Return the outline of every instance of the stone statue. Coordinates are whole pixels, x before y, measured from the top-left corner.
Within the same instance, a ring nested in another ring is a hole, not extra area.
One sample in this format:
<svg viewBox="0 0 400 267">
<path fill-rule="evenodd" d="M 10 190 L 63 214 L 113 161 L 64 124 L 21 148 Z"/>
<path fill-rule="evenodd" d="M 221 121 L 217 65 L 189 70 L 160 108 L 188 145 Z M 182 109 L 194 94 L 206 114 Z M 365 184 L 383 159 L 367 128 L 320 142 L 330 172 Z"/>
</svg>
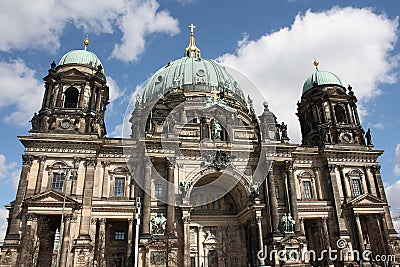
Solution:
<svg viewBox="0 0 400 267">
<path fill-rule="evenodd" d="M 372 144 L 372 139 L 370 129 L 369 127 L 365 135 L 366 141 L 368 146 L 371 146 Z"/>
<path fill-rule="evenodd" d="M 159 214 L 161 215 L 156 215 L 156 216 L 152 218 L 151 223 L 151 229 L 153 234 L 164 234 L 166 229 L 166 224 L 167 220 L 164 216 L 163 214 Z"/>
<path fill-rule="evenodd" d="M 280 223 L 280 229 L 281 233 L 293 233 L 294 231 L 295 221 L 292 217 L 290 213 L 285 213 L 282 217 Z"/>
<path fill-rule="evenodd" d="M 260 182 L 253 182 L 250 186 L 250 191 L 251 193 L 250 198 L 253 200 L 259 196 L 259 189 L 261 185 Z"/>
<path fill-rule="evenodd" d="M 185 196 L 189 190 L 192 184 L 192 182 L 188 181 L 182 181 L 184 182 L 180 182 L 179 187 L 180 190 L 182 195 Z"/>
<path fill-rule="evenodd" d="M 287 126 L 283 121 L 282 124 L 280 126 L 281 132 L 281 136 L 282 138 L 286 138 L 288 137 L 287 132 Z"/>
<path fill-rule="evenodd" d="M 212 137 L 215 139 L 220 139 L 221 137 L 222 128 L 218 121 L 214 119 L 213 121 L 212 128 Z"/>
</svg>

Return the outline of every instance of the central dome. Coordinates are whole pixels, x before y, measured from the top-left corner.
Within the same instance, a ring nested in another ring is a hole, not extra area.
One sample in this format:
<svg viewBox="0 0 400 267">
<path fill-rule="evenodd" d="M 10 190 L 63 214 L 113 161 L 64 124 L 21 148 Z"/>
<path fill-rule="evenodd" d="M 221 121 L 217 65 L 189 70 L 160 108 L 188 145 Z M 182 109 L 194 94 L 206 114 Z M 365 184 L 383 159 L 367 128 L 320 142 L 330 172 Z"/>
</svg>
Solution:
<svg viewBox="0 0 400 267">
<path fill-rule="evenodd" d="M 220 92 L 226 90 L 235 93 L 243 102 L 247 101 L 239 85 L 229 72 L 222 66 L 213 60 L 196 57 L 188 57 L 186 56 L 169 63 L 164 67 L 158 70 L 148 81 L 141 96 L 142 103 L 161 97 L 171 89 L 181 89 L 185 91 L 211 92 L 216 90 Z"/>
</svg>

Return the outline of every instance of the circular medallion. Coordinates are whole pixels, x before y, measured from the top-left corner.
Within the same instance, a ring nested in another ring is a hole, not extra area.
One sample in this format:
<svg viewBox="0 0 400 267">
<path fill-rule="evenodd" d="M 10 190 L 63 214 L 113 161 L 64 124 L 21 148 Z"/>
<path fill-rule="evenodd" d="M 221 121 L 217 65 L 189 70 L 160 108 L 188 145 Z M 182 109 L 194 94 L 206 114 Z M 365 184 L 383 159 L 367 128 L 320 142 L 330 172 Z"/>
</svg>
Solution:
<svg viewBox="0 0 400 267">
<path fill-rule="evenodd" d="M 71 122 L 68 120 L 63 120 L 61 123 L 61 127 L 64 129 L 68 129 L 71 125 Z"/>
</svg>

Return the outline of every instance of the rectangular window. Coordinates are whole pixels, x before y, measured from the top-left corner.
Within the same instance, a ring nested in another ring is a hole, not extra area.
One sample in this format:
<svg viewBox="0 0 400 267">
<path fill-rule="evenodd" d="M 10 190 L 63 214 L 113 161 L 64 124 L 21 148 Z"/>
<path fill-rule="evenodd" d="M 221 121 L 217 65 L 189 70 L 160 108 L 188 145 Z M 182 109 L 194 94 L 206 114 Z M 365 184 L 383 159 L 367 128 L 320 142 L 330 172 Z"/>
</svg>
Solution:
<svg viewBox="0 0 400 267">
<path fill-rule="evenodd" d="M 312 189 L 311 181 L 303 181 L 304 195 L 304 199 L 311 199 L 313 198 Z"/>
<path fill-rule="evenodd" d="M 125 235 L 124 231 L 115 231 L 115 238 L 113 239 L 118 240 L 124 240 L 125 236 Z"/>
<path fill-rule="evenodd" d="M 124 196 L 125 186 L 125 178 L 115 178 L 114 191 L 114 196 Z"/>
<path fill-rule="evenodd" d="M 65 174 L 63 173 L 53 173 L 52 188 L 53 190 L 61 192 L 63 191 L 63 183 L 65 179 Z"/>
<path fill-rule="evenodd" d="M 353 179 L 351 180 L 353 195 L 355 197 L 360 196 L 362 194 L 361 183 L 360 179 Z"/>
<path fill-rule="evenodd" d="M 162 184 L 155 184 L 155 197 L 158 198 L 162 198 L 163 196 L 163 189 Z"/>
</svg>

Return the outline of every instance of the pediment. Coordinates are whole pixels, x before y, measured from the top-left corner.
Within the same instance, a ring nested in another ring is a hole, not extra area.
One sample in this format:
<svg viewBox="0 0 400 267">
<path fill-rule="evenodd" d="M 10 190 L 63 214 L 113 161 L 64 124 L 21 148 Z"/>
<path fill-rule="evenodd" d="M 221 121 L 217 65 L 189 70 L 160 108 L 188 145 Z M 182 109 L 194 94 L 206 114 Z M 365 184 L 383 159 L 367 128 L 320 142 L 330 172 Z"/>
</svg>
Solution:
<svg viewBox="0 0 400 267">
<path fill-rule="evenodd" d="M 56 207 L 58 206 L 62 207 L 64 204 L 64 195 L 60 192 L 50 190 L 39 194 L 37 194 L 24 200 L 24 204 L 28 206 Z M 76 209 L 80 207 L 80 203 L 73 199 L 67 196 L 65 196 L 65 207 L 68 207 Z"/>
<path fill-rule="evenodd" d="M 348 205 L 353 206 L 361 206 L 378 205 L 386 205 L 387 203 L 379 198 L 375 196 L 368 194 L 364 194 L 362 195 L 357 197 L 348 202 Z"/>
<path fill-rule="evenodd" d="M 71 68 L 73 69 L 70 69 L 62 73 L 61 76 L 66 77 L 79 77 L 86 78 L 87 75 L 75 68 Z"/>
</svg>

